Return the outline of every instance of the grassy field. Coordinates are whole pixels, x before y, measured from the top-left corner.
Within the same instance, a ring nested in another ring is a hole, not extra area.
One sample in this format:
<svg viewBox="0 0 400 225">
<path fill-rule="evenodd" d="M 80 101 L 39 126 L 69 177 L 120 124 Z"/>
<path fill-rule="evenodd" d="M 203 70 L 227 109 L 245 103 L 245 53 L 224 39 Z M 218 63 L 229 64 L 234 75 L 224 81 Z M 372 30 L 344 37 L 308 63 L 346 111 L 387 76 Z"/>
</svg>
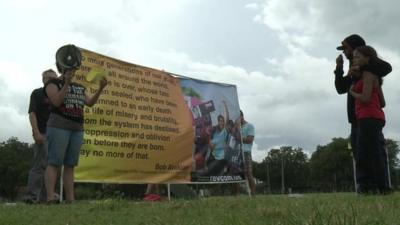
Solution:
<svg viewBox="0 0 400 225">
<path fill-rule="evenodd" d="M 22 203 L 12 204 L 0 203 L 0 225 L 26 225 L 31 224 L 39 225 L 52 224 L 57 225 L 94 224 L 98 225 L 135 224 L 152 225 L 165 224 L 182 225 L 197 224 L 211 225 L 209 224 L 228 225 L 241 224 L 245 225 L 258 224 L 262 225 L 273 224 L 312 225 L 316 224 L 327 225 L 362 225 L 366 224 L 381 225 L 400 225 L 400 193 L 384 196 L 357 196 L 352 193 L 337 193 L 335 194 L 307 194 L 302 196 L 292 197 L 285 195 L 259 195 L 251 198 L 247 196 L 233 197 L 211 197 L 187 200 L 179 199 L 152 203 L 139 201 L 110 199 L 93 201 L 78 201 L 74 204 L 64 205 L 27 205 Z"/>
</svg>

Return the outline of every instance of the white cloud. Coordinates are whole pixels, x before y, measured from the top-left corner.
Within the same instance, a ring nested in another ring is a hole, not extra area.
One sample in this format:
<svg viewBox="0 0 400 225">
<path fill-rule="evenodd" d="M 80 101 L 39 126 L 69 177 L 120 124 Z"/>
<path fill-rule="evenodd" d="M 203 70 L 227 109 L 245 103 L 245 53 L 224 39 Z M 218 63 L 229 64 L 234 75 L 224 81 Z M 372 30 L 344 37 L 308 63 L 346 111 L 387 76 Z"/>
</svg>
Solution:
<svg viewBox="0 0 400 225">
<path fill-rule="evenodd" d="M 32 143 L 33 141 L 31 134 L 31 130 L 29 129 L 30 125 L 29 124 L 28 113 L 23 114 L 15 109 L 14 107 L 10 106 L 5 106 L 1 105 L 0 108 L 0 118 L 2 118 L 2 122 L 0 125 L 0 133 L 1 141 L 5 141 L 7 137 L 7 139 L 11 137 L 16 137 L 20 140 L 25 142 Z"/>
<path fill-rule="evenodd" d="M 245 7 L 252 10 L 256 10 L 259 9 L 259 5 L 256 3 L 248 3 L 250 4 L 246 4 Z"/>
<path fill-rule="evenodd" d="M 266 26 L 277 32 L 282 41 L 286 43 L 299 45 L 305 47 L 325 45 L 332 40 L 341 40 L 346 36 L 353 33 L 358 33 L 367 38 L 367 43 L 371 40 L 379 40 L 387 45 L 399 49 L 396 38 L 400 33 L 400 29 L 392 22 L 400 20 L 400 16 L 397 12 L 398 2 L 394 0 L 387 0 L 383 2 L 378 2 L 373 0 L 357 1 L 347 1 L 343 0 L 335 1 L 305 0 L 298 0 L 294 1 L 286 0 L 265 0 L 259 15 L 262 16 L 262 20 Z"/>
<path fill-rule="evenodd" d="M 237 85 L 240 104 L 248 120 L 255 124 L 257 133 L 256 142 L 261 149 L 267 149 L 279 145 L 290 145 L 302 147 L 311 152 L 316 145 L 328 142 L 333 136 L 347 136 L 346 126 L 345 99 L 338 97 L 333 86 L 333 77 L 331 65 L 326 59 L 312 57 L 300 49 L 291 47 L 291 55 L 283 60 L 269 60 L 274 62 L 273 66 L 281 70 L 280 76 L 272 76 L 259 71 L 247 71 L 246 69 L 231 65 L 219 65 L 207 63 L 195 62 L 186 54 L 174 51 L 159 53 L 159 58 L 163 59 L 161 65 L 166 64 L 175 73 L 200 79 Z M 339 127 L 343 132 L 336 132 Z M 338 124 L 337 119 L 344 122 Z"/>
</svg>

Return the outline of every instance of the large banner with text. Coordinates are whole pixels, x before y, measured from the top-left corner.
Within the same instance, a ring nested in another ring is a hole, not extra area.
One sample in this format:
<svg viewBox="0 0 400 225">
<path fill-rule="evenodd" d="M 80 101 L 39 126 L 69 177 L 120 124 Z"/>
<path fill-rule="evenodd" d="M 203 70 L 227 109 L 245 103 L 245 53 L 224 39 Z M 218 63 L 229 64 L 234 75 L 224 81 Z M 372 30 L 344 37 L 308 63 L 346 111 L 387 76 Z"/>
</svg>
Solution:
<svg viewBox="0 0 400 225">
<path fill-rule="evenodd" d="M 81 49 L 82 55 L 82 63 L 73 80 L 85 86 L 87 95 L 93 95 L 99 87 L 99 81 L 105 77 L 109 83 L 103 91 L 96 105 L 92 107 L 85 107 L 84 117 L 84 141 L 80 153 L 80 160 L 75 172 L 75 181 L 80 182 L 119 183 L 179 183 L 202 182 L 230 182 L 243 180 L 243 158 L 241 150 L 240 123 L 239 119 L 240 111 L 237 95 L 236 86 L 173 76 L 166 72 L 121 61 L 83 49 Z"/>
<path fill-rule="evenodd" d="M 79 182 L 128 183 L 141 183 L 190 182 L 191 178 L 192 152 L 192 146 L 194 138 L 191 115 L 186 106 L 181 90 L 179 80 L 165 72 L 132 64 L 104 56 L 96 53 L 82 49 L 82 64 L 75 77 L 75 81 L 84 85 L 88 95 L 93 95 L 99 86 L 99 80 L 106 76 L 108 84 L 94 107 L 85 107 L 84 134 L 84 143 L 81 149 L 79 165 L 76 169 L 75 179 Z"/>
</svg>

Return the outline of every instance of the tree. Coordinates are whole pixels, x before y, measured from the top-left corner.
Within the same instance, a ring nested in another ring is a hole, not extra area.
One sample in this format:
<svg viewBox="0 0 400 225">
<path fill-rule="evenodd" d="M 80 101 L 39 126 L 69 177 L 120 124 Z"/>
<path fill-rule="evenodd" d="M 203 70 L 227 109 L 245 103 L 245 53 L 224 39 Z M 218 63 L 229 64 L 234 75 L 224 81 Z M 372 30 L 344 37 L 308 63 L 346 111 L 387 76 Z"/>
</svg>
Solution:
<svg viewBox="0 0 400 225">
<path fill-rule="evenodd" d="M 284 189 L 291 188 L 298 191 L 303 191 L 307 187 L 308 167 L 307 162 L 308 158 L 301 148 L 294 148 L 291 146 L 284 146 L 279 149 L 271 149 L 266 158 L 259 164 L 255 165 L 254 173 L 255 177 L 263 181 L 267 185 L 268 189 L 272 190 L 276 192 L 282 190 L 282 185 L 286 188 Z M 283 180 L 281 179 L 283 174 Z"/>
<path fill-rule="evenodd" d="M 310 160 L 311 180 L 312 184 L 316 189 L 318 191 L 349 191 L 354 187 L 353 172 L 352 154 L 350 149 L 348 149 L 348 139 L 340 138 L 333 138 L 331 143 L 324 146 L 317 146 L 316 151 L 312 155 Z"/>
<path fill-rule="evenodd" d="M 14 199 L 17 195 L 19 186 L 25 186 L 27 181 L 27 177 L 33 155 L 32 147 L 25 143 L 18 141 L 18 138 L 12 137 L 5 142 L 0 143 L 0 195 L 7 198 Z"/>
<path fill-rule="evenodd" d="M 397 142 L 391 139 L 386 139 L 386 147 L 388 155 L 389 161 L 390 175 L 392 183 L 392 186 L 395 187 L 399 186 L 399 185 L 400 179 L 399 181 L 397 174 L 398 176 L 397 170 L 398 172 L 399 162 L 400 162 L 396 155 L 398 155 L 400 151 L 399 146 Z"/>
</svg>

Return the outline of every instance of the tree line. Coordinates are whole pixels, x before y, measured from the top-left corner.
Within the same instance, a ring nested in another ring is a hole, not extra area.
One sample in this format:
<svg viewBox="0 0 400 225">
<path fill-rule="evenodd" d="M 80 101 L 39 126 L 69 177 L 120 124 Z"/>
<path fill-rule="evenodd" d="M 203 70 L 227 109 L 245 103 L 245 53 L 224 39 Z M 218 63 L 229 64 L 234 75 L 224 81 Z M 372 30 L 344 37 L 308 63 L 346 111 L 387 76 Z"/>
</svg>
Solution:
<svg viewBox="0 0 400 225">
<path fill-rule="evenodd" d="M 291 191 L 296 193 L 315 192 L 325 192 L 354 191 L 353 166 L 353 160 L 351 151 L 348 147 L 348 139 L 340 138 L 333 138 L 331 142 L 325 145 L 318 145 L 311 155 L 307 155 L 301 147 L 283 146 L 278 149 L 271 149 L 266 157 L 259 163 L 253 162 L 254 177 L 263 183 L 259 187 L 261 192 L 268 193 L 287 193 Z M 16 137 L 12 137 L 5 141 L 0 143 L 0 198 L 14 199 L 20 191 L 20 188 L 26 186 L 28 174 L 33 158 L 33 145 L 19 141 Z M 132 185 L 76 184 L 82 188 L 77 187 L 77 192 L 82 192 L 81 198 L 93 197 L 97 198 L 106 196 L 125 195 L 129 195 L 133 197 L 139 197 L 145 189 L 145 185 L 132 187 Z M 396 189 L 400 184 L 400 171 L 398 153 L 400 152 L 398 142 L 387 138 L 386 142 L 388 153 L 392 187 Z"/>
<path fill-rule="evenodd" d="M 253 172 L 255 177 L 262 182 L 262 191 L 272 193 L 305 192 L 331 192 L 354 191 L 353 164 L 352 152 L 348 145 L 349 140 L 344 138 L 333 138 L 331 142 L 325 145 L 321 145 L 317 146 L 315 151 L 309 157 L 301 147 L 283 146 L 278 149 L 271 149 L 261 163 L 253 162 Z M 397 142 L 391 139 L 386 139 L 386 146 L 388 154 L 392 187 L 396 189 L 399 185 L 400 179 L 400 172 L 398 154 L 400 150 Z"/>
</svg>

